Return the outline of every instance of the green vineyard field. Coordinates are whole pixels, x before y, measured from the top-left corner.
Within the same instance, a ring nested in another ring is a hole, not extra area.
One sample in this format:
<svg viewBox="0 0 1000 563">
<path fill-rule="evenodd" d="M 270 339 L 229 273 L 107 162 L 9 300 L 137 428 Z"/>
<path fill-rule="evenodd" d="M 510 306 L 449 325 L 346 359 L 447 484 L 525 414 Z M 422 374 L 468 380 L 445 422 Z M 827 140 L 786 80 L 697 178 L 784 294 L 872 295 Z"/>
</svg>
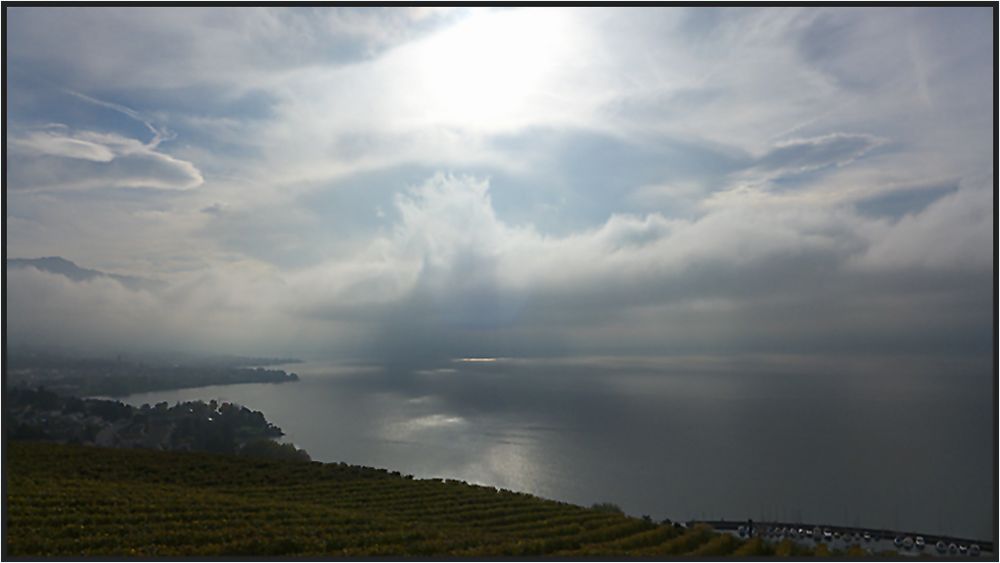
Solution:
<svg viewBox="0 0 1000 563">
<path fill-rule="evenodd" d="M 261 460 L 209 454 L 116 449 L 8 441 L 7 460 L 5 554 L 10 557 L 81 557 L 104 556 L 164 557 L 205 556 L 323 557 L 450 556 L 465 558 L 542 556 L 580 558 L 595 556 L 674 557 L 766 556 L 775 554 L 759 541 L 744 542 L 702 526 L 686 529 L 503 490 L 441 479 L 416 479 L 383 470 L 340 464 Z"/>
</svg>

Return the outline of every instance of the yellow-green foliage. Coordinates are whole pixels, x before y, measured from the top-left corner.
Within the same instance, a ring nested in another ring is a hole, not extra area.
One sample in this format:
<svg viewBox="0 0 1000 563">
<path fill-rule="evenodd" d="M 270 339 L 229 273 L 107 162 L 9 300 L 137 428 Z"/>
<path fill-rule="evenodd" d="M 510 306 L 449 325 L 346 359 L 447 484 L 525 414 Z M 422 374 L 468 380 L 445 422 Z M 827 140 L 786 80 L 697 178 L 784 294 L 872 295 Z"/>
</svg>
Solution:
<svg viewBox="0 0 1000 563">
<path fill-rule="evenodd" d="M 739 548 L 734 551 L 732 555 L 739 557 L 759 557 L 775 555 L 774 547 L 757 536 L 741 544 Z M 791 555 L 789 551 L 785 556 Z"/>
<path fill-rule="evenodd" d="M 779 557 L 789 557 L 795 555 L 795 551 L 796 545 L 792 540 L 786 538 L 779 543 L 775 549 L 775 555 Z"/>
<path fill-rule="evenodd" d="M 735 549 L 739 547 L 738 542 L 733 536 L 726 534 L 717 534 L 716 536 L 690 553 L 691 556 L 702 557 L 717 556 L 726 555 L 730 553 Z"/>
<path fill-rule="evenodd" d="M 865 557 L 866 555 L 865 550 L 859 545 L 856 544 L 849 547 L 846 552 L 846 556 L 851 557 Z"/>
<path fill-rule="evenodd" d="M 786 538 L 773 547 L 773 555 L 779 557 L 810 557 L 820 555 L 814 549 L 797 543 L 790 539 Z M 771 555 L 770 550 L 764 554 Z M 771 549 L 769 546 L 764 549 Z"/>
<path fill-rule="evenodd" d="M 638 556 L 684 555 L 692 552 L 716 535 L 708 526 L 698 525 L 688 530 L 681 535 L 654 547 L 637 550 L 631 553 Z"/>
<path fill-rule="evenodd" d="M 7 450 L 8 460 L 6 549 L 10 557 L 181 557 L 185 556 L 284 557 L 458 556 L 462 558 L 520 556 L 721 556 L 740 550 L 741 541 L 701 525 L 686 531 L 618 514 L 541 499 L 524 494 L 450 481 L 413 479 L 382 470 L 345 465 L 260 459 L 192 453 L 131 450 L 10 442 Z"/>
</svg>

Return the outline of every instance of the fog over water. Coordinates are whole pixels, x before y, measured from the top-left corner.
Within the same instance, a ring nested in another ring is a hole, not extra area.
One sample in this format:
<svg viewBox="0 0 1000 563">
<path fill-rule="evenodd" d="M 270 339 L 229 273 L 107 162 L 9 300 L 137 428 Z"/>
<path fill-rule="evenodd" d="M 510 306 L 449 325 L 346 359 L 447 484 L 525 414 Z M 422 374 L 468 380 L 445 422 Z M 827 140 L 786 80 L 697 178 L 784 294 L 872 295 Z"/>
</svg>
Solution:
<svg viewBox="0 0 1000 563">
<path fill-rule="evenodd" d="M 316 459 L 383 467 L 422 477 L 445 477 L 508 488 L 575 503 L 614 502 L 631 514 L 667 518 L 773 518 L 832 524 L 856 525 L 990 538 L 992 533 L 994 435 L 991 368 L 987 363 L 939 361 L 859 361 L 823 366 L 811 361 L 664 359 L 505 360 L 489 363 L 453 362 L 434 369 L 392 374 L 375 367 L 311 364 L 287 366 L 301 374 L 301 382 L 279 385 L 252 384 L 139 394 L 126 399 L 132 403 L 218 398 L 257 408 L 286 431 L 286 439 L 307 450 Z"/>
</svg>

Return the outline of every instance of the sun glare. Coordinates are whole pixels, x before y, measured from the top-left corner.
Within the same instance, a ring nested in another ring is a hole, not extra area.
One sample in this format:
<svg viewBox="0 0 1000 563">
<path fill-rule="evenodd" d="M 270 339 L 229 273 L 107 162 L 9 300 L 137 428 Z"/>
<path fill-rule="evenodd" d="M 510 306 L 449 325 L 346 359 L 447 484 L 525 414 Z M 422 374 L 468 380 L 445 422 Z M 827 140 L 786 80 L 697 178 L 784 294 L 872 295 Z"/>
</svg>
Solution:
<svg viewBox="0 0 1000 563">
<path fill-rule="evenodd" d="M 565 14 L 547 10 L 483 11 L 426 40 L 417 52 L 416 68 L 419 84 L 415 85 L 421 96 L 423 117 L 432 121 L 458 122 L 465 125 L 495 128 L 516 123 L 536 108 L 535 103 L 543 100 L 552 75 L 570 51 L 570 35 Z"/>
</svg>

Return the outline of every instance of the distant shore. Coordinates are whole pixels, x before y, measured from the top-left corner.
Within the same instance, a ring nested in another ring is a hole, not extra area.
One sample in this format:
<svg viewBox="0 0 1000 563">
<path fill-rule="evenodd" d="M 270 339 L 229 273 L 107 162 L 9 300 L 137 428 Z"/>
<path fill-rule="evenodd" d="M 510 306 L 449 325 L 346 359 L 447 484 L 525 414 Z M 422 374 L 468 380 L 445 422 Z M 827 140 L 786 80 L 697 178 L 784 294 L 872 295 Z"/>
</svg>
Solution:
<svg viewBox="0 0 1000 563">
<path fill-rule="evenodd" d="M 79 359 L 44 356 L 17 357 L 7 368 L 7 383 L 9 387 L 37 388 L 41 387 L 60 394 L 81 397 L 120 397 L 137 393 L 220 385 L 251 383 L 282 383 L 298 381 L 298 375 L 284 370 L 259 367 L 265 365 L 283 365 L 297 362 L 287 358 L 246 358 L 232 357 L 205 359 L 180 363 L 161 362 L 153 363 L 121 359 Z"/>
</svg>

